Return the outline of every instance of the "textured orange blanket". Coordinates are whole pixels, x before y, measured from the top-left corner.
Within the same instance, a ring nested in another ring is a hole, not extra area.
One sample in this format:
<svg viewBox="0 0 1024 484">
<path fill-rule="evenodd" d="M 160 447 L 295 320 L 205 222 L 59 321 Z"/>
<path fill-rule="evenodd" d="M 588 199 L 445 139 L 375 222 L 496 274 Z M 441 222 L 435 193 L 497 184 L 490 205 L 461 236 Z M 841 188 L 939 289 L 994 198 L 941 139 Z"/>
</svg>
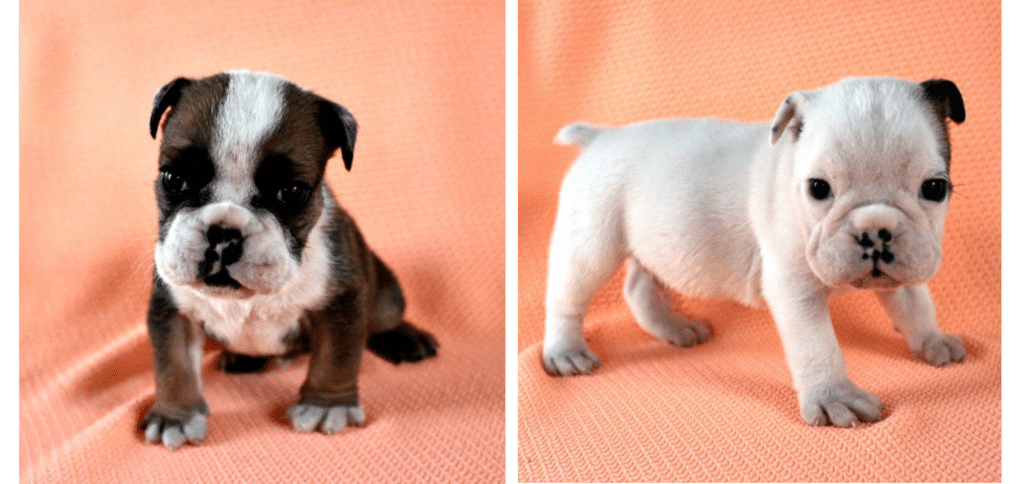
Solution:
<svg viewBox="0 0 1024 484">
<path fill-rule="evenodd" d="M 520 3 L 519 34 L 520 102 L 518 473 L 521 481 L 992 481 L 1001 480 L 1000 181 L 1000 2 L 839 2 L 829 7 L 818 1 L 644 2 L 572 2 L 525 0 Z M 586 320 L 585 335 L 604 363 L 591 377 L 549 378 L 540 365 L 547 247 L 553 225 L 559 182 L 579 150 L 552 145 L 553 136 L 563 124 L 583 120 L 613 125 L 660 117 L 713 117 L 768 122 L 788 92 L 817 88 L 851 75 L 884 75 L 916 80 L 943 77 L 956 81 L 966 102 L 967 122 L 951 128 L 954 193 L 947 223 L 943 264 L 931 285 L 942 327 L 963 337 L 969 353 L 965 364 L 935 370 L 912 355 L 871 294 L 859 293 L 840 298 L 832 304 L 834 321 L 852 379 L 884 400 L 883 421 L 854 429 L 812 428 L 802 423 L 779 340 L 768 312 L 751 310 L 732 303 L 676 299 L 677 309 L 709 323 L 715 332 L 709 343 L 685 350 L 657 341 L 637 327 L 621 295 L 622 271 L 597 294 Z"/>
<path fill-rule="evenodd" d="M 504 3 L 493 1 L 456 5 L 441 1 L 286 2 L 222 0 L 146 1 L 23 2 L 20 13 L 20 470 L 22 482 L 496 482 L 505 477 L 504 304 L 504 128 L 505 124 Z M 329 164 L 327 178 L 371 245 L 397 273 L 409 302 L 408 319 L 436 335 L 441 345 L 438 359 L 396 367 L 366 353 L 359 380 L 368 425 L 333 436 L 293 432 L 284 416 L 305 376 L 308 357 L 263 374 L 232 377 L 216 370 L 212 346 L 203 361 L 204 390 L 212 411 L 207 442 L 173 451 L 143 443 L 137 426 L 153 398 L 152 358 L 144 324 L 157 224 L 152 184 L 156 178 L 158 142 L 150 139 L 147 124 L 154 92 L 176 76 L 202 76 L 237 68 L 275 72 L 348 107 L 360 124 L 352 173 L 346 173 L 338 155 Z"/>
</svg>

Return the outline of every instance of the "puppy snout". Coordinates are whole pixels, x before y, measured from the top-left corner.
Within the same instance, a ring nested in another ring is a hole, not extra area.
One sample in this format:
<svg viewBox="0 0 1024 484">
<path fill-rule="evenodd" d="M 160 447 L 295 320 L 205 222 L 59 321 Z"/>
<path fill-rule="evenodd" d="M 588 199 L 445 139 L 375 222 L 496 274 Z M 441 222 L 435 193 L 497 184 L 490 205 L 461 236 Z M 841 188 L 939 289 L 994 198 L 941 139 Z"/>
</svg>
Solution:
<svg viewBox="0 0 1024 484">
<path fill-rule="evenodd" d="M 242 252 L 242 244 L 243 238 L 240 230 L 232 227 L 220 225 L 211 225 L 207 231 L 207 238 L 209 245 L 207 257 L 219 261 L 221 266 L 228 266 L 240 260 Z"/>
<path fill-rule="evenodd" d="M 900 218 L 900 212 L 894 207 L 880 203 L 875 203 L 855 209 L 852 214 L 852 222 L 855 232 L 853 236 L 858 246 L 862 249 L 861 258 L 865 260 L 871 259 L 872 267 L 871 274 L 875 277 L 879 277 L 883 274 L 878 263 L 891 264 L 897 259 L 890 246 L 895 242 L 896 236 L 894 232 L 897 230 Z"/>
<path fill-rule="evenodd" d="M 231 202 L 222 202 L 206 206 L 201 212 L 200 221 L 204 224 L 210 227 L 217 225 L 241 230 L 247 235 L 251 235 L 252 225 L 254 218 L 251 212 L 246 209 Z"/>
<path fill-rule="evenodd" d="M 883 228 L 873 232 L 864 231 L 854 237 L 859 246 L 865 249 L 869 249 L 875 247 L 877 243 L 884 246 L 893 240 L 894 236 L 888 229 Z"/>
<path fill-rule="evenodd" d="M 895 238 L 891 231 L 885 228 L 882 228 L 872 232 L 862 231 L 859 235 L 853 235 L 857 245 L 861 247 L 863 251 L 860 257 L 864 260 L 871 259 L 872 266 L 871 275 L 876 278 L 881 277 L 884 273 L 879 267 L 879 262 L 886 264 L 892 264 L 895 260 L 895 255 L 890 249 L 890 243 Z"/>
<path fill-rule="evenodd" d="M 900 212 L 895 208 L 886 204 L 876 203 L 855 209 L 852 213 L 852 222 L 855 229 L 859 232 L 867 232 L 885 242 L 891 241 L 893 237 L 893 231 L 896 229 L 900 219 Z"/>
</svg>

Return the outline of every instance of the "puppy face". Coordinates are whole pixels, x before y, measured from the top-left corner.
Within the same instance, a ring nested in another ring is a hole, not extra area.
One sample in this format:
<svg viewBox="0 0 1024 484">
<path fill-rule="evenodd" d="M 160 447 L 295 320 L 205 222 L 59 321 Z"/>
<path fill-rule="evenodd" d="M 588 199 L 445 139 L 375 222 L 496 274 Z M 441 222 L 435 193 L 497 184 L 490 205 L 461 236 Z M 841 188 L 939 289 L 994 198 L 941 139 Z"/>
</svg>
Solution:
<svg viewBox="0 0 1024 484">
<path fill-rule="evenodd" d="M 806 241 L 805 259 L 816 276 L 831 288 L 848 285 L 860 288 L 889 288 L 926 282 L 938 269 L 941 258 L 941 239 L 952 186 L 949 175 L 949 147 L 946 125 L 951 106 L 963 110 L 959 92 L 928 92 L 928 86 L 892 79 L 851 79 L 814 92 L 793 94 L 781 108 L 775 126 L 790 124 L 787 136 L 792 144 L 794 174 L 790 190 L 802 211 Z M 962 122 L 962 114 L 953 120 Z"/>
<path fill-rule="evenodd" d="M 165 86 L 157 95 L 151 119 L 151 132 L 154 137 L 165 109 L 172 108 L 165 121 L 156 186 L 160 228 L 155 257 L 158 275 L 171 286 L 191 288 L 205 295 L 219 297 L 246 297 L 256 294 L 272 294 L 286 287 L 297 275 L 303 249 L 324 205 L 322 182 L 326 161 L 339 146 L 349 168 L 356 127 L 351 114 L 340 106 L 301 89 L 283 79 L 268 74 L 237 71 L 197 80 L 179 79 Z"/>
</svg>

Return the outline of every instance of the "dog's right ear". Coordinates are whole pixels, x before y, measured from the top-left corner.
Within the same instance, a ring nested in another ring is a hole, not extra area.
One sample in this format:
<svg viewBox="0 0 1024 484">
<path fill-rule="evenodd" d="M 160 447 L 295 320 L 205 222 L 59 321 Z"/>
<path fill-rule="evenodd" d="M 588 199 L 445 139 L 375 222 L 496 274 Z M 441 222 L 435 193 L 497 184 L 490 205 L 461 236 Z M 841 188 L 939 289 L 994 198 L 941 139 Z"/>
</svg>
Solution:
<svg viewBox="0 0 1024 484">
<path fill-rule="evenodd" d="M 775 144 L 780 138 L 789 125 L 794 134 L 794 139 L 798 138 L 802 130 L 803 126 L 802 106 L 805 101 L 805 97 L 803 93 L 798 92 L 792 94 L 787 97 L 779 108 L 771 125 L 770 143 Z"/>
<path fill-rule="evenodd" d="M 161 88 L 156 94 L 154 100 L 150 120 L 150 130 L 151 136 L 155 139 L 161 118 L 168 107 L 174 106 L 178 102 L 182 89 L 190 84 L 194 81 L 186 78 L 177 78 Z"/>
<path fill-rule="evenodd" d="M 323 98 L 319 98 L 317 102 L 319 113 L 319 121 L 321 130 L 329 147 L 333 149 L 340 148 L 344 164 L 347 171 L 351 170 L 354 153 L 354 146 L 358 128 L 355 118 L 345 107 Z"/>
</svg>

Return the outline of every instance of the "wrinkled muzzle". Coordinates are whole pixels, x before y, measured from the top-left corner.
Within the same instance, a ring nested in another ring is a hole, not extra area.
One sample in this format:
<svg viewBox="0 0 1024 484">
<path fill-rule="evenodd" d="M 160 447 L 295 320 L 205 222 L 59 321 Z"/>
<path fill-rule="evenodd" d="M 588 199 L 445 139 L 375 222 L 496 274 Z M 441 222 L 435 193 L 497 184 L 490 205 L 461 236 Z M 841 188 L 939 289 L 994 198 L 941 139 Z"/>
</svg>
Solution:
<svg viewBox="0 0 1024 484">
<path fill-rule="evenodd" d="M 917 224 L 895 207 L 880 202 L 854 208 L 841 219 L 821 224 L 812 231 L 806 254 L 811 270 L 829 287 L 849 285 L 860 288 L 880 288 L 889 289 L 904 285 L 923 283 L 936 273 L 941 259 L 941 234 L 933 234 L 928 228 Z"/>
<path fill-rule="evenodd" d="M 245 297 L 255 294 L 269 294 L 281 290 L 297 272 L 297 264 L 290 255 L 283 233 L 272 215 L 261 217 L 229 201 L 205 206 L 197 210 L 176 215 L 165 238 L 156 248 L 157 273 L 171 286 L 186 286 L 210 295 Z"/>
</svg>

